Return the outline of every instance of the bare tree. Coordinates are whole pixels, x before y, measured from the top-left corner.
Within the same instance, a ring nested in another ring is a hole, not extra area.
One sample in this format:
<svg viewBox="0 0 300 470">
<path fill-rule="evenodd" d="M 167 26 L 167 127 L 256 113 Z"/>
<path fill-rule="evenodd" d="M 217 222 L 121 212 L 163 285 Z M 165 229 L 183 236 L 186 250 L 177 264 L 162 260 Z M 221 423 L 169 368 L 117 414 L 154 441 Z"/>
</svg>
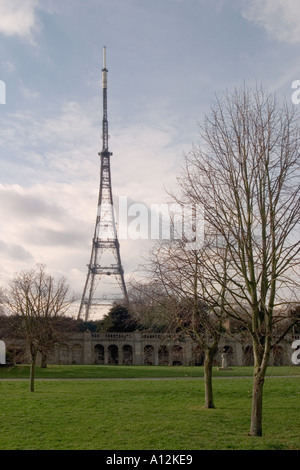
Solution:
<svg viewBox="0 0 300 470">
<path fill-rule="evenodd" d="M 211 280 L 206 292 L 208 297 L 223 309 L 226 315 L 237 320 L 251 335 L 253 345 L 254 361 L 253 391 L 250 435 L 262 436 L 263 385 L 271 351 L 279 339 L 274 334 L 274 322 L 287 317 L 292 306 L 298 304 L 297 293 L 299 286 L 299 253 L 300 191 L 299 122 L 294 108 L 285 104 L 279 105 L 275 98 L 261 89 L 253 91 L 244 88 L 227 94 L 213 104 L 210 115 L 200 127 L 200 141 L 186 157 L 185 167 L 179 181 L 181 189 L 180 201 L 201 206 L 204 212 L 205 228 L 204 247 L 208 256 L 202 259 L 205 271 Z M 220 297 L 220 286 L 224 287 L 226 295 Z M 290 327 L 290 323 L 281 335 L 281 340 Z"/>
<path fill-rule="evenodd" d="M 22 318 L 21 325 L 30 354 L 31 361 L 30 376 L 30 390 L 34 392 L 34 383 L 36 360 L 38 352 L 42 355 L 43 361 L 53 347 L 59 336 L 58 330 L 56 329 L 54 320 L 66 313 L 73 302 L 74 298 L 70 293 L 70 289 L 64 277 L 56 280 L 50 275 L 46 273 L 44 265 L 37 265 L 35 269 L 16 274 L 5 294 L 5 305 L 8 311 L 12 314 Z"/>
<path fill-rule="evenodd" d="M 221 300 L 211 302 L 211 298 L 206 295 L 208 280 L 204 273 L 202 260 L 206 255 L 201 249 L 195 250 L 189 250 L 185 240 L 164 241 L 158 242 L 151 252 L 148 261 L 143 268 L 152 284 L 152 289 L 147 283 L 147 292 L 143 284 L 134 288 L 143 292 L 152 310 L 159 312 L 161 322 L 168 326 L 168 330 L 179 335 L 185 334 L 191 338 L 204 354 L 205 402 L 205 408 L 214 408 L 212 380 L 212 373 L 214 357 L 218 349 L 218 345 L 225 331 L 224 326 L 224 319 Z M 220 286 L 219 296 L 224 295 L 224 287 Z"/>
<path fill-rule="evenodd" d="M 139 325 L 139 329 L 162 333 L 174 331 L 170 324 L 169 317 L 166 311 L 168 300 L 164 290 L 157 282 L 157 280 L 152 276 L 141 279 L 137 280 L 138 279 L 131 280 L 128 292 L 129 300 L 129 311 L 135 322 Z"/>
</svg>

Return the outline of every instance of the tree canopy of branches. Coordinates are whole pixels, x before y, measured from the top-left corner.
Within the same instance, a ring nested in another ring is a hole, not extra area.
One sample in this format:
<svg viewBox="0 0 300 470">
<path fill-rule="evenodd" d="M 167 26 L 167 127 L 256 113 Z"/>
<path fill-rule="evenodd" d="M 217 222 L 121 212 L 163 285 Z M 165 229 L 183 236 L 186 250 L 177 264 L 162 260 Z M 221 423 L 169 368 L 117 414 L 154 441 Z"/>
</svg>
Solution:
<svg viewBox="0 0 300 470">
<path fill-rule="evenodd" d="M 170 322 L 170 317 L 168 313 L 168 299 L 164 290 L 151 273 L 149 278 L 137 281 L 138 280 L 131 281 L 130 287 L 128 292 L 129 300 L 129 306 L 130 314 L 138 325 L 140 330 L 149 330 L 152 332 L 163 333 L 170 332 L 174 333 L 174 321 Z"/>
<path fill-rule="evenodd" d="M 207 279 L 203 275 L 202 258 L 207 255 L 201 250 L 188 250 L 184 240 L 163 241 L 156 244 L 149 257 L 148 263 L 144 267 L 148 272 L 149 277 L 153 279 L 158 287 L 152 298 L 152 303 L 159 305 L 163 311 L 164 319 L 169 325 L 169 329 L 180 334 L 185 333 L 199 346 L 204 353 L 205 401 L 205 408 L 214 408 L 212 381 L 212 371 L 214 355 L 217 351 L 220 340 L 224 332 L 224 319 L 221 300 L 212 304 L 205 294 Z M 222 296 L 224 291 L 222 287 L 218 296 Z"/>
<path fill-rule="evenodd" d="M 51 275 L 47 274 L 43 265 L 37 265 L 35 269 L 18 273 L 11 281 L 8 289 L 5 294 L 5 306 L 8 311 L 15 316 L 21 318 L 21 325 L 30 354 L 31 362 L 30 385 L 30 390 L 34 392 L 34 380 L 36 360 L 38 352 L 45 357 L 52 349 L 55 343 L 59 338 L 59 328 L 56 328 L 59 317 L 64 316 L 75 299 L 70 293 L 69 286 L 64 278 L 55 280 Z"/>
<path fill-rule="evenodd" d="M 274 320 L 288 315 L 292 305 L 298 303 L 297 292 L 299 288 L 299 253 L 300 191 L 299 122 L 294 108 L 285 103 L 281 106 L 274 97 L 258 88 L 253 91 L 244 88 L 225 94 L 212 105 L 211 112 L 200 128 L 200 141 L 186 157 L 184 169 L 179 179 L 180 194 L 176 199 L 182 203 L 192 203 L 203 209 L 205 228 L 204 248 L 208 256 L 202 259 L 203 273 L 210 280 L 206 288 L 205 297 L 221 307 L 226 315 L 237 320 L 248 331 L 252 338 L 254 358 L 253 392 L 250 435 L 262 436 L 262 419 L 263 385 L 271 350 L 278 340 L 274 335 Z M 220 297 L 220 288 L 224 288 L 226 294 Z"/>
</svg>

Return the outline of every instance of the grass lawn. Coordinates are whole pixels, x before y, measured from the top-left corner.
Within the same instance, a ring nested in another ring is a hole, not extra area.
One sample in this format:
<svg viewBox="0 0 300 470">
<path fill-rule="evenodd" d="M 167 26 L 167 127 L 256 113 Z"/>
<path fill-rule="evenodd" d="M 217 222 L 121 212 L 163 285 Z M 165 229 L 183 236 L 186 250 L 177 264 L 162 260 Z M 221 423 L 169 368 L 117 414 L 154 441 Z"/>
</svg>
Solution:
<svg viewBox="0 0 300 470">
<path fill-rule="evenodd" d="M 142 450 L 263 449 L 267 450 L 300 449 L 299 436 L 299 378 L 292 375 L 299 371 L 295 368 L 272 368 L 278 371 L 278 377 L 267 377 L 264 391 L 264 436 L 260 438 L 249 437 L 252 377 L 231 378 L 223 380 L 216 377 L 213 382 L 216 408 L 208 411 L 202 407 L 204 399 L 204 381 L 186 377 L 170 380 L 151 380 L 150 371 L 157 377 L 167 375 L 161 369 L 180 373 L 174 368 L 144 368 L 143 374 L 140 368 L 120 367 L 100 367 L 97 374 L 108 375 L 114 370 L 114 377 L 135 372 L 135 377 L 148 374 L 148 380 L 98 380 L 93 376 L 88 380 L 72 380 L 72 375 L 78 377 L 85 372 L 87 377 L 96 371 L 99 367 L 64 366 L 47 369 L 53 380 L 36 380 L 36 391 L 30 394 L 28 380 L 11 380 L 6 371 L 6 380 L 0 380 L 0 411 L 1 433 L 0 450 L 33 449 L 52 450 Z M 18 366 L 14 376 L 28 375 L 28 369 Z M 200 376 L 201 368 L 177 368 L 186 374 L 192 369 L 196 369 Z M 60 374 L 71 380 L 56 380 L 55 376 Z M 235 375 L 245 375 L 245 370 L 235 370 Z M 285 371 L 287 378 L 279 377 Z M 0 369 L 3 378 L 5 369 Z M 245 368 L 252 373 L 251 368 Z"/>
<path fill-rule="evenodd" d="M 36 367 L 36 378 L 148 378 L 171 377 L 203 377 L 204 373 L 203 367 L 191 366 L 192 367 L 178 366 L 121 366 L 77 365 L 50 365 L 45 369 Z M 253 367 L 233 367 L 225 371 L 220 370 L 216 366 L 213 371 L 214 377 L 242 377 L 253 377 Z M 29 365 L 17 365 L 11 368 L 0 367 L 0 378 L 29 378 L 30 370 Z M 281 367 L 268 367 L 267 372 L 267 376 L 291 376 L 300 375 L 300 367 L 295 366 Z"/>
</svg>

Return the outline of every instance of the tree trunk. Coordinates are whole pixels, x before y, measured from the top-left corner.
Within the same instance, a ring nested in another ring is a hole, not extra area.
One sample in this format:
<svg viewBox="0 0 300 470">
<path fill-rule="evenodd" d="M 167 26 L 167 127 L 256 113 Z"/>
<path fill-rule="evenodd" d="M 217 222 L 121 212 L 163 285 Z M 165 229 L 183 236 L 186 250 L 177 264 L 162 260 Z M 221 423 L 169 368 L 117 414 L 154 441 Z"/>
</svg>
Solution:
<svg viewBox="0 0 300 470">
<path fill-rule="evenodd" d="M 264 376 L 265 374 L 255 370 L 254 374 L 253 385 L 252 408 L 251 417 L 250 436 L 257 436 L 262 437 L 262 414 L 263 394 Z"/>
<path fill-rule="evenodd" d="M 34 383 L 35 375 L 36 357 L 36 353 L 32 353 L 31 356 L 30 373 L 30 391 L 33 392 L 34 392 Z"/>
<path fill-rule="evenodd" d="M 212 376 L 212 371 L 213 361 L 214 351 L 211 349 L 207 349 L 205 352 L 204 369 L 205 391 L 205 408 L 215 408 L 213 398 Z"/>
<path fill-rule="evenodd" d="M 254 363 L 253 386 L 251 420 L 250 431 L 249 435 L 261 437 L 262 435 L 262 419 L 263 397 L 263 389 L 265 378 L 266 371 L 268 366 L 271 348 L 271 337 L 272 336 L 268 335 L 260 338 L 260 342 L 254 341 L 253 340 Z M 263 351 L 261 346 L 262 342 L 264 344 Z"/>
<path fill-rule="evenodd" d="M 41 368 L 47 368 L 47 355 L 43 353 L 42 355 L 41 362 Z"/>
</svg>

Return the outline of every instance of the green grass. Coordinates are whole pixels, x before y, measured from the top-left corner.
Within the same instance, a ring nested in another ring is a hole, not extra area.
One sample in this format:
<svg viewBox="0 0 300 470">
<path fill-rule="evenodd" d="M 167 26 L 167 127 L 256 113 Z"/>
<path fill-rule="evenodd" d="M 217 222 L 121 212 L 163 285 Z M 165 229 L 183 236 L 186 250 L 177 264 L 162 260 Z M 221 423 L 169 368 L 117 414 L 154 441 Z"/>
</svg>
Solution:
<svg viewBox="0 0 300 470">
<path fill-rule="evenodd" d="M 184 378 L 171 380 L 82 380 L 55 380 L 54 375 L 84 374 L 90 375 L 92 367 L 52 367 L 47 371 L 52 373 L 53 380 L 36 381 L 36 391 L 30 394 L 27 380 L 0 380 L 0 415 L 1 429 L 0 450 L 26 450 L 30 449 L 51 450 L 156 450 L 248 449 L 283 450 L 300 449 L 299 438 L 299 377 L 293 377 L 288 367 L 289 377 L 267 377 L 264 390 L 264 403 L 263 438 L 249 437 L 252 377 L 243 378 L 217 379 L 213 381 L 216 409 L 208 410 L 203 408 L 204 394 L 204 380 Z M 101 368 L 106 375 L 114 369 L 114 376 L 125 374 L 126 367 Z M 134 368 L 137 375 L 142 374 L 141 368 Z M 156 372 L 150 366 L 144 373 Z M 23 374 L 29 370 L 17 367 Z M 185 373 L 189 368 L 178 368 Z M 163 372 L 158 368 L 156 374 Z"/>
<path fill-rule="evenodd" d="M 66 366 L 50 365 L 45 369 L 36 367 L 36 378 L 130 378 L 148 378 L 171 377 L 203 377 L 204 374 L 203 367 L 165 366 L 112 366 L 86 365 L 70 365 Z M 28 378 L 30 371 L 29 365 L 17 365 L 11 368 L 0 367 L 0 378 Z M 212 374 L 216 377 L 234 377 L 239 376 L 252 377 L 253 371 L 253 367 L 234 367 L 230 370 L 222 371 L 215 367 Z M 300 375 L 300 368 L 296 366 L 286 367 L 270 367 L 267 370 L 267 375 L 278 376 L 287 376 Z"/>
</svg>

